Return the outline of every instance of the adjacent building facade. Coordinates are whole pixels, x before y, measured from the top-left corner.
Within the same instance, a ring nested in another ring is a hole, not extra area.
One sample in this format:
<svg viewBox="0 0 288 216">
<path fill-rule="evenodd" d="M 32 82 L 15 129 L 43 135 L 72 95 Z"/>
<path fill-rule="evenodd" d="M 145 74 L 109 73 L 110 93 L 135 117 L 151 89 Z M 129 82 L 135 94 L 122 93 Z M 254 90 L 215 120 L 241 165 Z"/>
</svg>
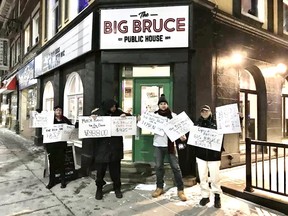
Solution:
<svg viewBox="0 0 288 216">
<path fill-rule="evenodd" d="M 224 149 L 222 160 L 222 167 L 229 167 L 243 162 L 241 156 L 245 151 L 245 137 L 279 142 L 287 136 L 287 72 L 286 68 L 288 48 L 286 19 L 288 8 L 288 2 L 279 0 L 237 1 L 180 1 L 172 0 L 147 2 L 130 0 L 96 1 L 77 1 L 77 5 L 69 1 L 38 1 L 30 12 L 29 19 L 32 26 L 39 16 L 39 35 L 32 31 L 31 38 L 27 45 L 25 34 L 28 24 L 23 26 L 21 49 L 22 62 L 9 69 L 10 73 L 4 72 L 7 79 L 17 74 L 17 84 L 14 91 L 3 93 L 1 106 L 16 107 L 12 118 L 19 122 L 20 133 L 27 133 L 34 137 L 35 144 L 41 145 L 41 130 L 29 131 L 27 124 L 30 109 L 52 110 L 54 105 L 64 105 L 64 115 L 75 122 L 78 116 L 87 115 L 105 99 L 114 98 L 124 110 L 138 116 L 147 110 L 152 111 L 156 109 L 159 96 L 164 92 L 168 99 L 170 108 L 176 113 L 186 112 L 194 122 L 200 115 L 199 108 L 206 103 L 214 109 L 218 106 L 236 103 L 243 118 L 241 134 L 224 135 Z M 125 159 L 135 163 L 153 163 L 152 133 L 139 129 L 136 136 L 124 137 Z M 93 168 L 93 153 L 97 143 L 97 139 L 84 139 L 79 141 L 76 137 L 73 141 L 77 147 L 80 158 L 79 163 L 85 174 Z M 193 146 L 187 145 L 185 149 L 178 151 L 182 171 L 184 175 L 195 175 L 195 159 Z M 34 42 L 38 44 L 33 53 L 30 48 Z M 11 55 L 14 43 L 9 41 Z M 5 98 L 11 98 L 9 103 Z"/>
</svg>

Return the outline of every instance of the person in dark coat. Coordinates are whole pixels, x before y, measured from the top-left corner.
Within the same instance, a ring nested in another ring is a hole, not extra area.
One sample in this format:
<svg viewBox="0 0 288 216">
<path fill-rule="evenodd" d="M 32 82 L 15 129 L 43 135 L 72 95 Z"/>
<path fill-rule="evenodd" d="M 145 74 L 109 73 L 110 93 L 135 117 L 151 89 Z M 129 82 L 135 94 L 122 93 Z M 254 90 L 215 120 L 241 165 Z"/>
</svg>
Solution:
<svg viewBox="0 0 288 216">
<path fill-rule="evenodd" d="M 220 175 L 219 170 L 220 172 L 221 158 L 221 153 L 223 149 L 223 142 L 221 151 L 216 151 L 204 148 L 199 147 L 195 147 L 195 152 L 199 175 L 201 192 L 202 199 L 201 199 L 199 205 L 204 206 L 210 202 L 210 191 L 208 179 L 208 171 L 210 175 L 211 190 L 214 195 L 214 208 L 221 208 L 220 194 L 222 193 L 220 182 Z M 210 108 L 208 105 L 204 105 L 201 109 L 200 115 L 201 115 L 197 122 L 196 121 L 195 126 L 204 127 L 206 128 L 217 129 L 216 119 L 213 116 Z"/>
<path fill-rule="evenodd" d="M 113 182 L 113 187 L 115 194 L 118 199 L 123 197 L 121 190 L 121 161 L 124 157 L 123 146 L 123 136 L 113 136 L 111 137 L 96 138 L 95 155 L 95 160 L 97 173 L 96 176 L 96 184 L 97 188 L 95 196 L 96 200 L 101 200 L 103 197 L 103 186 L 107 183 L 103 180 L 108 166 L 109 170 L 110 176 Z M 92 117 L 97 119 L 97 116 L 119 116 L 123 117 L 128 116 L 132 116 L 124 112 L 119 108 L 117 102 L 112 99 L 108 99 L 103 101 L 100 108 L 92 111 Z"/>
<path fill-rule="evenodd" d="M 60 173 L 61 184 L 61 188 L 66 188 L 65 173 L 65 169 L 64 165 L 65 161 L 65 153 L 67 146 L 67 142 L 55 142 L 53 143 L 46 143 L 46 149 L 48 154 L 49 164 L 49 172 L 50 170 L 49 178 L 49 182 L 46 188 L 49 189 L 56 185 L 56 181 L 55 176 L 57 169 Z M 63 109 L 59 106 L 55 106 L 54 109 L 54 124 L 65 124 L 72 125 L 71 121 L 66 117 L 62 115 Z"/>
</svg>

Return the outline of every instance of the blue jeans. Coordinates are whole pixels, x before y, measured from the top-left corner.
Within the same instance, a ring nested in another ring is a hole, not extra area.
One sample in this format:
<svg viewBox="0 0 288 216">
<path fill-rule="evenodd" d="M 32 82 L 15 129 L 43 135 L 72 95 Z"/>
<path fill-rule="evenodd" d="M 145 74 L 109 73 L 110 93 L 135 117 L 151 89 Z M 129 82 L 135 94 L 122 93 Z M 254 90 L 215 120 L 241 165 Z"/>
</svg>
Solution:
<svg viewBox="0 0 288 216">
<path fill-rule="evenodd" d="M 174 179 L 178 190 L 179 191 L 184 189 L 184 186 L 182 178 L 182 174 L 179 166 L 178 159 L 175 154 L 169 154 L 168 151 L 168 147 L 155 147 L 154 155 L 155 159 L 155 163 L 156 163 L 155 167 L 156 175 L 156 181 L 157 188 L 162 188 L 163 190 L 164 184 L 164 176 L 165 172 L 164 167 L 164 161 L 165 155 L 169 155 L 168 156 L 169 163 L 174 175 Z"/>
</svg>

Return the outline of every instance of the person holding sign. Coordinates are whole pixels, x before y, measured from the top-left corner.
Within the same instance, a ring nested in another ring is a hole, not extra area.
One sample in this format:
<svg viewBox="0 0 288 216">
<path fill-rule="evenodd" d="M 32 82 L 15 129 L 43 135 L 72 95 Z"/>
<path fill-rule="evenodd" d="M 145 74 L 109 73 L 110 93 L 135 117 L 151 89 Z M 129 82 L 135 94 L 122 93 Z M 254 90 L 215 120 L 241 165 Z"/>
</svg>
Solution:
<svg viewBox="0 0 288 216">
<path fill-rule="evenodd" d="M 179 164 L 175 149 L 175 142 L 173 142 L 168 138 L 166 134 L 162 135 L 155 134 L 154 137 L 153 144 L 155 148 L 154 156 L 155 156 L 156 183 L 157 189 L 152 193 L 152 197 L 156 198 L 164 193 L 163 187 L 164 187 L 164 158 L 166 154 L 169 160 L 170 166 L 173 172 L 178 192 L 178 196 L 182 202 L 187 200 L 187 199 L 184 193 L 184 186 L 182 178 L 182 175 Z M 164 94 L 162 94 L 158 101 L 158 105 L 159 109 L 155 113 L 159 115 L 163 116 L 171 120 L 176 114 L 171 112 L 168 106 L 168 103 L 166 99 Z M 185 135 L 180 138 L 182 142 L 183 141 L 187 140 Z"/>
<path fill-rule="evenodd" d="M 222 193 L 220 182 L 219 174 L 221 162 L 221 152 L 223 149 L 223 142 L 221 151 L 216 151 L 209 149 L 199 147 L 195 147 L 195 151 L 198 170 L 200 182 L 201 194 L 202 198 L 199 204 L 203 206 L 210 202 L 210 191 L 208 179 L 208 171 L 210 175 L 211 186 L 211 190 L 214 195 L 214 208 L 221 208 L 220 194 Z M 201 115 L 195 125 L 196 126 L 214 129 L 217 129 L 216 120 L 213 118 L 211 110 L 208 105 L 204 105 L 201 109 L 200 115 Z"/>
<path fill-rule="evenodd" d="M 97 173 L 96 176 L 96 184 L 97 188 L 95 196 L 95 199 L 100 200 L 103 198 L 103 186 L 107 183 L 103 180 L 108 166 L 110 175 L 113 182 L 113 187 L 115 194 L 118 199 L 123 197 L 121 190 L 121 160 L 124 156 L 123 147 L 123 136 L 113 136 L 111 137 L 104 137 L 95 139 L 95 160 Z M 117 102 L 111 98 L 107 100 L 103 101 L 100 108 L 93 111 L 91 117 L 96 118 L 99 116 L 119 116 L 123 117 L 132 115 L 124 112 L 119 108 Z"/>
<path fill-rule="evenodd" d="M 46 188 L 49 189 L 56 185 L 56 181 L 55 177 L 56 171 L 57 169 L 60 173 L 61 184 L 61 188 L 66 188 L 65 173 L 65 169 L 64 165 L 65 161 L 65 152 L 67 147 L 67 143 L 66 141 L 64 142 L 60 142 L 46 143 L 46 149 L 48 154 L 49 162 L 49 169 L 50 173 L 49 178 L 49 182 Z M 72 125 L 71 121 L 66 117 L 62 115 L 62 107 L 58 106 L 54 106 L 54 124 L 65 124 Z"/>
</svg>

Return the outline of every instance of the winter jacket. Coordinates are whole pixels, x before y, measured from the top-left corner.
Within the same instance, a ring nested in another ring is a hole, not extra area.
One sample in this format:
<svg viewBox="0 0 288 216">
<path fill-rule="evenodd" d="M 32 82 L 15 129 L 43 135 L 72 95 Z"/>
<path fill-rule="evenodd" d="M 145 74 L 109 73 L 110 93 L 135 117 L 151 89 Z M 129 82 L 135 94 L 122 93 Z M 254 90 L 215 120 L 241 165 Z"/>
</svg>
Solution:
<svg viewBox="0 0 288 216">
<path fill-rule="evenodd" d="M 199 147 L 195 147 L 195 153 L 197 158 L 207 161 L 217 161 L 221 160 L 221 152 L 222 150 L 220 152 L 204 148 Z M 211 115 L 206 119 L 205 119 L 201 116 L 195 124 L 195 126 L 204 127 L 206 128 L 217 129 L 216 121 L 214 117 Z M 222 147 L 221 149 L 223 149 L 223 144 L 222 142 Z"/>
<path fill-rule="evenodd" d="M 95 150 L 94 154 L 96 163 L 107 163 L 115 161 L 119 161 L 124 158 L 123 147 L 123 137 L 121 136 L 114 136 L 110 137 L 106 137 L 93 139 L 95 143 Z M 101 108 L 91 113 L 98 116 L 119 116 L 123 114 L 126 114 L 127 116 L 131 116 L 131 115 L 124 112 L 119 108 L 118 107 L 117 103 L 113 100 L 107 100 L 102 103 Z M 110 108 L 114 105 L 116 105 L 116 109 L 117 108 L 115 112 L 110 112 Z"/>
</svg>

